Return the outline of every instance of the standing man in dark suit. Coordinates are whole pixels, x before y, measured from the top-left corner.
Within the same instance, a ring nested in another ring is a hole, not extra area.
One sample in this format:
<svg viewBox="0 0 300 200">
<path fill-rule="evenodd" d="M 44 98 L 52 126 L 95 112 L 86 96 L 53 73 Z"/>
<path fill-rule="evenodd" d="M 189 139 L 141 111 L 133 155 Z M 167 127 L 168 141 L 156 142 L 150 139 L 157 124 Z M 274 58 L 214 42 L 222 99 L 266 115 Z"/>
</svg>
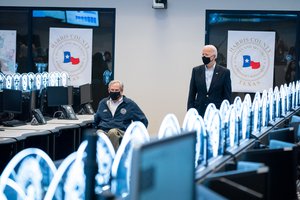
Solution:
<svg viewBox="0 0 300 200">
<path fill-rule="evenodd" d="M 209 103 L 214 103 L 219 110 L 221 104 L 223 100 L 227 99 L 231 104 L 231 96 L 232 90 L 231 85 L 230 70 L 217 64 L 216 62 L 217 54 L 217 50 L 215 46 L 211 45 L 205 45 L 202 50 L 202 60 L 204 64 L 193 68 L 192 73 L 189 90 L 187 109 L 193 108 L 197 109 L 198 113 L 203 117 L 206 109 L 206 108 Z"/>
</svg>

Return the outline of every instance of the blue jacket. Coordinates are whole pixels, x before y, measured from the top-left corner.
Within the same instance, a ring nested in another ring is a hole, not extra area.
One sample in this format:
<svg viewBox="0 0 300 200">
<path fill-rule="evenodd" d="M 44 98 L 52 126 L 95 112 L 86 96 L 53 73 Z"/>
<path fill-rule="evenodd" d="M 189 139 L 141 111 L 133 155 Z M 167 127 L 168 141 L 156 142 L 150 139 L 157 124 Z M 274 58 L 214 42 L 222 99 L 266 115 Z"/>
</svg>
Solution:
<svg viewBox="0 0 300 200">
<path fill-rule="evenodd" d="M 99 103 L 97 111 L 95 115 L 94 116 L 94 127 L 98 129 L 100 129 L 106 132 L 113 128 L 117 128 L 121 130 L 125 131 L 132 121 L 139 121 L 143 123 L 147 128 L 148 124 L 148 121 L 145 115 L 142 111 L 134 101 L 124 96 L 123 97 L 123 102 L 118 106 L 114 115 L 113 117 L 112 114 L 109 109 L 107 105 L 107 101 L 109 100 L 109 97 L 102 99 Z"/>
</svg>

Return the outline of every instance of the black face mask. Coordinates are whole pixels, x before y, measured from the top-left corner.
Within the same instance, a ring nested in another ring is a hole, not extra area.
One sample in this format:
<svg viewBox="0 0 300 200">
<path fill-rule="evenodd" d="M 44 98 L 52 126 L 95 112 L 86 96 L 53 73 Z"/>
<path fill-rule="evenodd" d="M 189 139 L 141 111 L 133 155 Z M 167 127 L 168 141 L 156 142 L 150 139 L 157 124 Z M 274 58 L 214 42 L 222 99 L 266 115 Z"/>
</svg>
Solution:
<svg viewBox="0 0 300 200">
<path fill-rule="evenodd" d="M 109 95 L 111 99 L 115 101 L 116 100 L 120 97 L 120 92 L 110 92 Z"/>
<path fill-rule="evenodd" d="M 202 59 L 203 63 L 206 65 L 210 63 L 211 61 L 210 62 L 210 57 L 207 57 L 203 56 Z"/>
</svg>

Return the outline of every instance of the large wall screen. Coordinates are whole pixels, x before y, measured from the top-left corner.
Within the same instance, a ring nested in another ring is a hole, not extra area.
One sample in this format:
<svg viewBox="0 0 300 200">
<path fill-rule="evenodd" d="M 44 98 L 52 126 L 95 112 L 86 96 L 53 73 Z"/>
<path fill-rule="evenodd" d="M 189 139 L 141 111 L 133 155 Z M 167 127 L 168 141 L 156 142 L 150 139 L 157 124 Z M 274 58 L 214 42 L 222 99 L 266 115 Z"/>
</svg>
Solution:
<svg viewBox="0 0 300 200">
<path fill-rule="evenodd" d="M 299 80 L 300 77 L 299 72 L 299 33 L 300 25 L 299 27 L 300 12 L 290 12 L 268 11 L 259 11 L 215 10 L 206 10 L 206 33 L 205 44 L 214 44 L 218 49 L 218 63 L 226 67 L 227 67 L 227 58 L 228 32 L 229 30 L 236 31 L 275 31 L 275 47 L 274 70 L 274 74 L 273 87 L 282 85 L 280 84 L 288 83 L 295 80 Z M 242 96 L 242 93 L 237 95 Z"/>
<path fill-rule="evenodd" d="M 92 75 L 93 107 L 97 108 L 98 101 L 107 95 L 107 85 L 109 80 L 113 79 L 114 69 L 114 50 L 115 28 L 115 9 L 111 8 L 44 8 L 40 7 L 36 8 L 32 7 L 0 7 L 0 30 L 12 30 L 16 31 L 15 73 L 39 72 L 48 71 L 49 36 L 49 31 L 51 27 L 60 28 L 87 28 L 93 30 L 92 65 Z M 0 58 L 0 65 L 5 66 L 5 62 L 9 61 Z"/>
</svg>

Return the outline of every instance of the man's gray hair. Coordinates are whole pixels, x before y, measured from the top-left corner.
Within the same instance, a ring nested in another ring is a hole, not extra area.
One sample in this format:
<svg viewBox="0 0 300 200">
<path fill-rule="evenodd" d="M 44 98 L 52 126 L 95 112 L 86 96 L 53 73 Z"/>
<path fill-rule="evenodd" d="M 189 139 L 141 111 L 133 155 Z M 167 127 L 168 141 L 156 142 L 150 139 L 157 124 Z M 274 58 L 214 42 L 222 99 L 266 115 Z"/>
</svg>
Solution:
<svg viewBox="0 0 300 200">
<path fill-rule="evenodd" d="M 213 56 L 214 54 L 216 59 L 218 55 L 218 53 L 217 48 L 213 45 L 209 44 L 210 45 L 206 45 L 204 46 L 210 48 L 213 52 Z"/>
<path fill-rule="evenodd" d="M 109 83 L 108 87 L 110 88 L 112 84 L 118 83 L 120 86 L 120 90 L 123 91 L 124 87 L 123 83 L 121 81 L 117 80 L 113 80 Z"/>
</svg>

